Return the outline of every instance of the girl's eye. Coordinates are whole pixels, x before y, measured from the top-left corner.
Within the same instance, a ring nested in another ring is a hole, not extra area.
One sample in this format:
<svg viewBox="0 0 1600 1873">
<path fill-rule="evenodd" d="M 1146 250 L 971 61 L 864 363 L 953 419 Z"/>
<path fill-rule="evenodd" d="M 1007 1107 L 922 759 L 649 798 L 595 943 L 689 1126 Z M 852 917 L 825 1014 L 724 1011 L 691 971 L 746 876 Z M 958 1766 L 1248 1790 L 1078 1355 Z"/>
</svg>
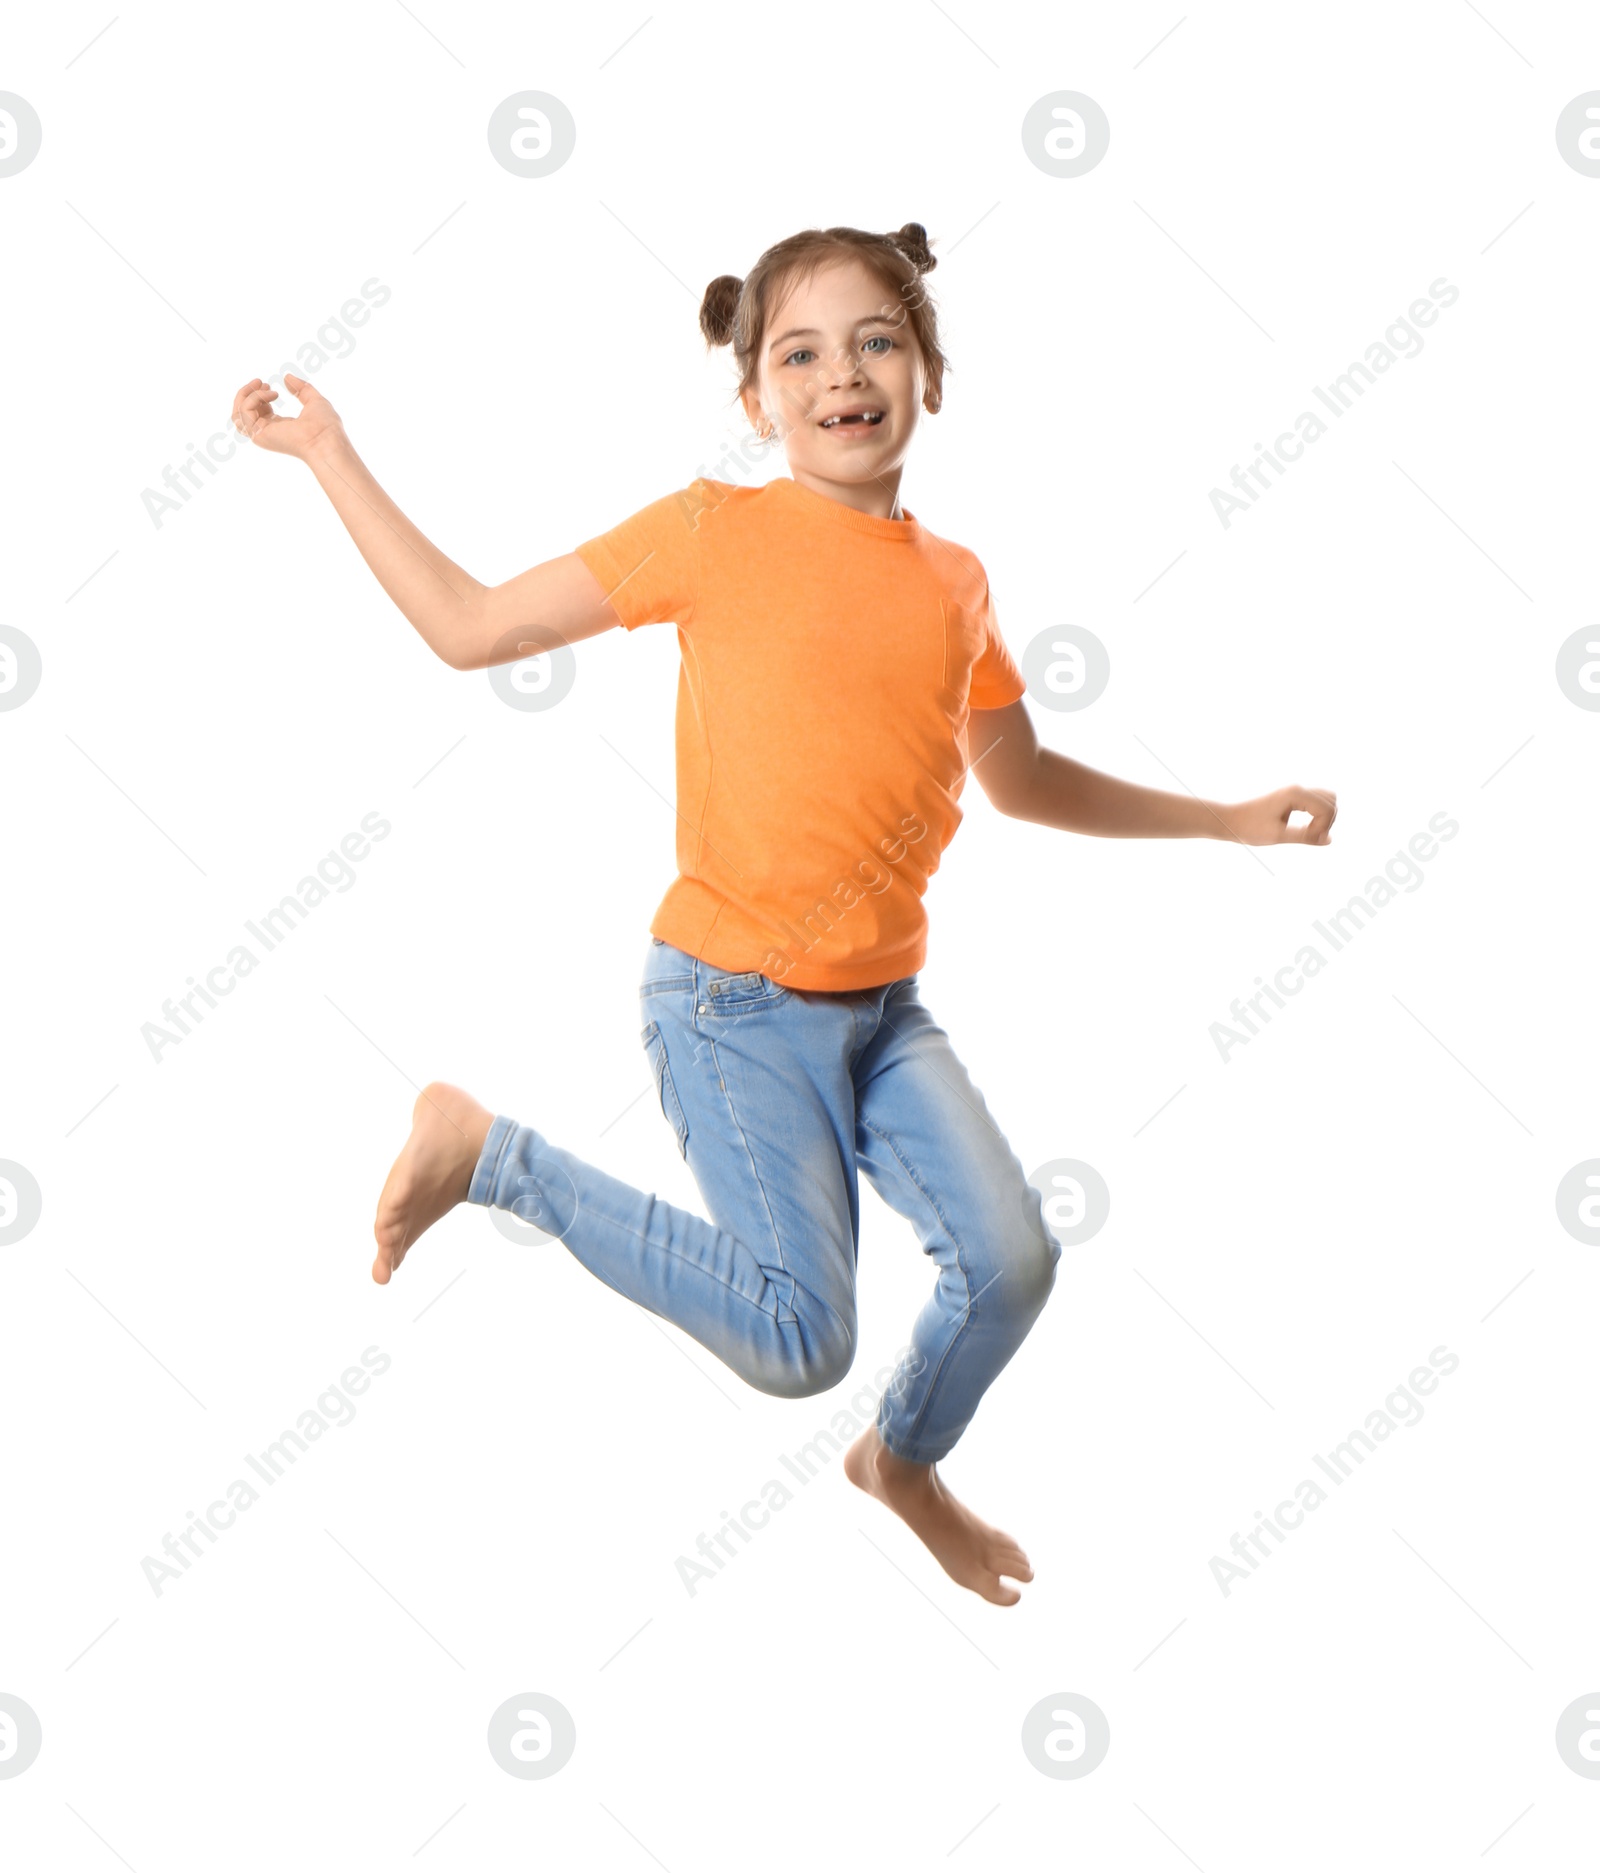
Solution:
<svg viewBox="0 0 1600 1873">
<path fill-rule="evenodd" d="M 887 351 L 894 349 L 894 340 L 886 334 L 874 334 L 865 341 L 863 348 L 881 342 L 887 349 L 883 352 L 872 353 L 869 355 L 880 356 L 887 355 Z M 813 355 L 807 348 L 801 348 L 785 356 L 784 363 L 791 366 L 798 359 L 807 358 Z"/>
</svg>

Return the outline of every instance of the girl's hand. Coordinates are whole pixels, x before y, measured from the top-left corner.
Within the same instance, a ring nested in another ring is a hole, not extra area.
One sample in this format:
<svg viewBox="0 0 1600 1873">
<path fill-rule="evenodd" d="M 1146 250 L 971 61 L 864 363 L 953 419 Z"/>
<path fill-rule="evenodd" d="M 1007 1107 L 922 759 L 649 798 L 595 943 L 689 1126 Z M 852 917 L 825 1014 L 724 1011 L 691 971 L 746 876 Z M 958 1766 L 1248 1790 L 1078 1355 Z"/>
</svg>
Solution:
<svg viewBox="0 0 1600 1873">
<path fill-rule="evenodd" d="M 1334 791 L 1291 786 L 1224 810 L 1223 819 L 1233 840 L 1250 845 L 1265 845 L 1294 842 L 1321 845 L 1330 844 L 1330 830 L 1338 812 Z M 1304 826 L 1290 826 L 1289 817 L 1295 810 L 1312 815 Z"/>
<path fill-rule="evenodd" d="M 308 461 L 333 446 L 348 442 L 340 417 L 330 402 L 305 379 L 286 372 L 284 380 L 292 395 L 302 404 L 298 417 L 284 417 L 272 411 L 268 405 L 279 393 L 259 378 L 241 388 L 234 400 L 232 414 L 234 427 L 258 446 Z"/>
</svg>

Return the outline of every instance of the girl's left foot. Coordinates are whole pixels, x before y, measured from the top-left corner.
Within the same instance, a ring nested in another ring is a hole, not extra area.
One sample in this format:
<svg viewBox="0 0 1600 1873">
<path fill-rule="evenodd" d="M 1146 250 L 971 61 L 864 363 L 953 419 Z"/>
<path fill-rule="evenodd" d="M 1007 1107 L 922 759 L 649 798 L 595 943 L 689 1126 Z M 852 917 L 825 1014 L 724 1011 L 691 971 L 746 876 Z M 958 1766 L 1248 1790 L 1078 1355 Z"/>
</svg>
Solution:
<svg viewBox="0 0 1600 1873">
<path fill-rule="evenodd" d="M 953 1580 L 996 1605 L 1014 1605 L 1022 1598 L 1017 1588 L 1002 1584 L 1002 1575 L 1028 1583 L 1034 1576 L 1026 1555 L 1012 1538 L 981 1520 L 950 1494 L 938 1477 L 935 1464 L 915 1464 L 895 1456 L 883 1444 L 873 1424 L 850 1446 L 842 1462 L 851 1481 L 900 1516 L 926 1546 Z"/>
<path fill-rule="evenodd" d="M 372 1268 L 372 1279 L 384 1285 L 421 1234 L 467 1196 L 474 1171 L 493 1120 L 492 1114 L 459 1088 L 435 1081 L 424 1089 L 414 1105 L 412 1131 L 390 1171 L 380 1196 L 373 1230 L 379 1248 Z"/>
</svg>

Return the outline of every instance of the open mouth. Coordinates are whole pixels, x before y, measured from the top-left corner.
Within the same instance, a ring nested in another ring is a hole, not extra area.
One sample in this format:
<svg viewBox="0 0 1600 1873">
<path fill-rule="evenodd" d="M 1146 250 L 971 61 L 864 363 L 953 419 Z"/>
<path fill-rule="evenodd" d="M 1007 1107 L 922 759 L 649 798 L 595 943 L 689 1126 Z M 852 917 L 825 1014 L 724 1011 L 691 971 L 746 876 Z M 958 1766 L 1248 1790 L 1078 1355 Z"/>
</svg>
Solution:
<svg viewBox="0 0 1600 1873">
<path fill-rule="evenodd" d="M 875 427 L 883 421 L 884 412 L 880 410 L 865 411 L 833 416 L 823 420 L 820 426 L 827 429 Z"/>
</svg>

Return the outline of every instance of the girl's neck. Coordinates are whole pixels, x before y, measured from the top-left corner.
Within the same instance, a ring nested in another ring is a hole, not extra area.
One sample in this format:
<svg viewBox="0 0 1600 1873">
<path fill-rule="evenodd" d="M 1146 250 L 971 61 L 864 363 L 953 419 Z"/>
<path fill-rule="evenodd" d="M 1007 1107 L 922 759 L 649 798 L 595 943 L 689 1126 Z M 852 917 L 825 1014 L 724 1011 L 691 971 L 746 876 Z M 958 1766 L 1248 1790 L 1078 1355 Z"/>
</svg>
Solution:
<svg viewBox="0 0 1600 1873">
<path fill-rule="evenodd" d="M 791 478 L 798 484 L 821 496 L 876 518 L 903 521 L 906 517 L 900 505 L 899 492 L 902 471 L 900 467 L 861 481 L 835 481 L 790 467 Z"/>
</svg>

